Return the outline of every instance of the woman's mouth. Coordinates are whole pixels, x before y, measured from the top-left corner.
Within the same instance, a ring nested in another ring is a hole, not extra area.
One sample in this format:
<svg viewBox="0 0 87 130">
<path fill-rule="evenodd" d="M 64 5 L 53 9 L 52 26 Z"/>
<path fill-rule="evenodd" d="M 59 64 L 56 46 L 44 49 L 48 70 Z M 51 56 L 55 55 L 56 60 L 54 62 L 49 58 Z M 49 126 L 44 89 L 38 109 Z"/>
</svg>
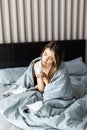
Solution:
<svg viewBox="0 0 87 130">
<path fill-rule="evenodd" d="M 42 61 L 42 64 L 46 64 L 46 61 Z"/>
</svg>

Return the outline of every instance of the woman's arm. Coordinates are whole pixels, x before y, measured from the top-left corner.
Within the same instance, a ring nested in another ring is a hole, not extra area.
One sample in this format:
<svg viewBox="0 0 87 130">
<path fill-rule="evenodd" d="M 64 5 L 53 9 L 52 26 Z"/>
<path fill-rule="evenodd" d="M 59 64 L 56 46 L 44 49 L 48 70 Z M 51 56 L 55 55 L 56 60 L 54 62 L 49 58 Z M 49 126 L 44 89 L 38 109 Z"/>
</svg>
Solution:
<svg viewBox="0 0 87 130">
<path fill-rule="evenodd" d="M 36 73 L 37 82 L 37 86 L 39 91 L 42 92 L 44 92 L 44 89 L 45 85 L 43 81 L 43 79 L 41 75 L 42 74 L 38 74 L 38 76 Z"/>
</svg>

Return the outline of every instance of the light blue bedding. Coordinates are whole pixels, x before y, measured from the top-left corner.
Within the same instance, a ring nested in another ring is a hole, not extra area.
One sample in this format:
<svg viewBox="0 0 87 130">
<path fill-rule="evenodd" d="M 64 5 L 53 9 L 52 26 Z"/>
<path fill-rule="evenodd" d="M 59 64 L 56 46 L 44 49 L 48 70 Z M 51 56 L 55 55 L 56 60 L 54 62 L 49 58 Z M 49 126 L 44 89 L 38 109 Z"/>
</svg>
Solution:
<svg viewBox="0 0 87 130">
<path fill-rule="evenodd" d="M 45 87 L 44 93 L 40 93 L 37 89 L 37 86 L 34 86 L 34 82 L 32 76 L 32 69 L 35 61 L 40 59 L 39 57 L 31 62 L 29 67 L 28 69 L 17 81 L 8 92 L 9 93 L 12 95 L 5 97 L 0 101 L 0 113 L 10 122 L 18 127 L 23 129 L 24 130 L 59 130 L 57 129 L 64 130 L 86 130 L 87 128 L 87 96 L 84 97 L 77 100 L 75 98 L 73 93 L 71 81 L 68 74 L 67 69 L 64 63 L 62 63 L 58 71 L 53 77 L 51 80 L 50 84 Z M 34 111 L 34 109 L 28 107 L 28 105 L 32 105 L 37 102 L 38 104 L 38 101 L 42 102 L 42 105 L 38 110 Z M 23 87 L 23 92 L 21 92 L 13 94 L 15 90 L 16 90 L 21 86 L 22 89 Z M 26 88 L 25 90 L 24 92 L 24 88 Z"/>
<path fill-rule="evenodd" d="M 29 67 L 16 67 L 12 68 L 8 68 L 0 69 L 0 84 L 6 85 L 13 84 L 15 82 L 16 82 L 17 79 L 22 75 L 23 75 L 23 74 L 27 69 Z"/>
</svg>

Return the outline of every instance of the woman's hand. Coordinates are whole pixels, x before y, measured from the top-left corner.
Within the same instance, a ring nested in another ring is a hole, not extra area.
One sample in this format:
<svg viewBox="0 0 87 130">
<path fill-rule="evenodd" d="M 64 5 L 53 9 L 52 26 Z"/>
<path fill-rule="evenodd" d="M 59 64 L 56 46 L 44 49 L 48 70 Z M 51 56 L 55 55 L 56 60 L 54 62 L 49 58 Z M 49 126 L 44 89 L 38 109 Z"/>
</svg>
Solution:
<svg viewBox="0 0 87 130">
<path fill-rule="evenodd" d="M 40 92 L 44 92 L 45 85 L 46 86 L 49 82 L 48 77 L 45 72 L 41 72 L 43 71 L 39 68 L 39 62 L 41 61 L 37 62 L 36 62 L 34 66 L 35 74 L 35 75 L 37 79 L 37 83 L 38 89 Z"/>
<path fill-rule="evenodd" d="M 49 82 L 48 83 L 48 79 L 45 73 L 43 72 L 44 73 L 36 74 L 35 74 L 37 78 L 38 91 L 39 90 L 41 92 L 45 91 L 44 90 L 45 84 L 46 86 Z"/>
<path fill-rule="evenodd" d="M 43 72 L 42 75 L 42 79 L 45 85 L 47 85 L 49 82 L 47 75 Z"/>
<path fill-rule="evenodd" d="M 46 86 L 49 82 L 48 83 L 48 78 L 46 74 L 43 72 L 39 74 L 36 74 L 36 77 L 41 79 Z"/>
</svg>

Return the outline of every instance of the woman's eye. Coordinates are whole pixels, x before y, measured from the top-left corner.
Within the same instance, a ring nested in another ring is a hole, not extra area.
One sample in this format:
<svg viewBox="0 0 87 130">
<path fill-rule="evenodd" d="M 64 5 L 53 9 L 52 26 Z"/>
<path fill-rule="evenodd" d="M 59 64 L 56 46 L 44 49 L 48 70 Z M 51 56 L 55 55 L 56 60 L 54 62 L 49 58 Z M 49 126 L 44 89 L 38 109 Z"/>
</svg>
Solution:
<svg viewBox="0 0 87 130">
<path fill-rule="evenodd" d="M 49 60 L 53 60 L 53 58 L 49 57 L 48 58 Z"/>
<path fill-rule="evenodd" d="M 48 56 L 46 52 L 44 52 L 43 55 L 49 59 L 47 60 L 53 60 L 53 58 L 49 56 Z"/>
</svg>

